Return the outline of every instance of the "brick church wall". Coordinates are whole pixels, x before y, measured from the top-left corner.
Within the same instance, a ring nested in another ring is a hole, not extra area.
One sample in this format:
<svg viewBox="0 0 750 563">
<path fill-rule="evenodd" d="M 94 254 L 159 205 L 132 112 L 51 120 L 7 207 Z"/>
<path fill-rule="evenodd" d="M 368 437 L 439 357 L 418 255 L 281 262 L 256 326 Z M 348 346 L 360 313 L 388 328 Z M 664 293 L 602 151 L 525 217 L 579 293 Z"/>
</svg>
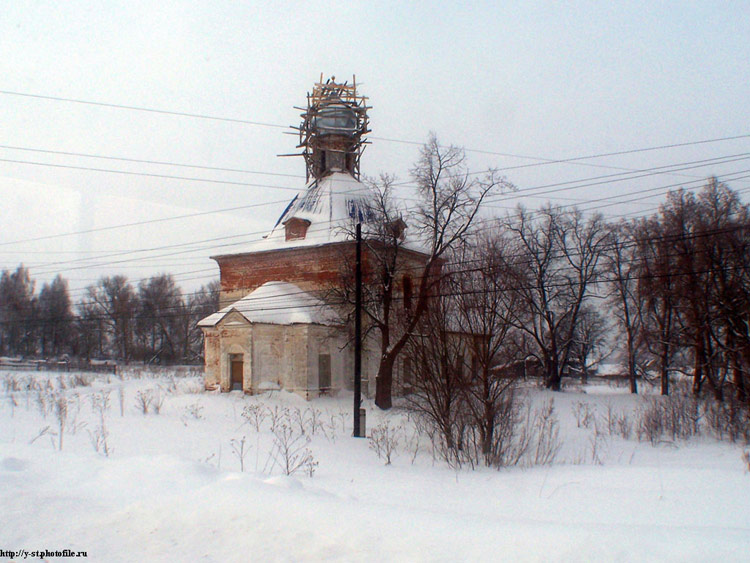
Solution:
<svg viewBox="0 0 750 563">
<path fill-rule="evenodd" d="M 355 242 L 344 242 L 315 246 L 307 246 L 214 257 L 220 267 L 221 281 L 220 308 L 230 305 L 268 281 L 282 281 L 296 284 L 302 290 L 314 293 L 326 290 L 339 281 L 342 265 L 348 262 L 353 263 Z"/>
</svg>

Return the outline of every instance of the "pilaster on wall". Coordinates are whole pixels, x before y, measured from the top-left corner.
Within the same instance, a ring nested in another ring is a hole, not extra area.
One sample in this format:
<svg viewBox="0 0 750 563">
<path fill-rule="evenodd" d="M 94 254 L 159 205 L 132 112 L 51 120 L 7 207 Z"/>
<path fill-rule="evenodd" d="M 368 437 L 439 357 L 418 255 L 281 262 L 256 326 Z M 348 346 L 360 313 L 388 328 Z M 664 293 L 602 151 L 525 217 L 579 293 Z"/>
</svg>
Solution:
<svg viewBox="0 0 750 563">
<path fill-rule="evenodd" d="M 204 339 L 204 385 L 205 389 L 210 391 L 218 389 L 220 385 L 220 341 L 217 329 L 211 328 L 209 329 L 203 329 Z"/>
</svg>

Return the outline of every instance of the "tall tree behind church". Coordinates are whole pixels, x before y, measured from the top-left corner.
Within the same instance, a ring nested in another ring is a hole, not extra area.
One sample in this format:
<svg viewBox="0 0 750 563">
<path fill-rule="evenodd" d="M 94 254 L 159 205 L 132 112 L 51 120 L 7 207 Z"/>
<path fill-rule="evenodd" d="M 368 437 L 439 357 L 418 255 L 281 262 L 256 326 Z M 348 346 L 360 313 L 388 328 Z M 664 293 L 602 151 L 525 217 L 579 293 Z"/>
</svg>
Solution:
<svg viewBox="0 0 750 563">
<path fill-rule="evenodd" d="M 44 357 L 53 356 L 59 356 L 70 351 L 70 341 L 72 332 L 73 319 L 67 281 L 58 274 L 51 283 L 44 283 L 40 292 L 38 300 L 38 311 L 40 346 L 41 352 Z"/>
<path fill-rule="evenodd" d="M 0 277 L 0 354 L 35 354 L 35 331 L 36 299 L 34 293 L 34 282 L 30 277 L 28 269 L 21 264 L 13 273 L 5 269 Z"/>
<path fill-rule="evenodd" d="M 377 218 L 375 232 L 367 232 L 367 247 L 372 269 L 369 273 L 371 298 L 365 298 L 365 315 L 380 337 L 380 351 L 375 402 L 382 410 L 392 407 L 393 374 L 396 361 L 406 345 L 409 337 L 429 307 L 431 293 L 436 291 L 440 283 L 442 263 L 449 252 L 469 236 L 483 202 L 489 195 L 514 188 L 492 169 L 482 176 L 469 175 L 463 150 L 453 147 L 443 147 L 433 134 L 421 150 L 420 157 L 411 172 L 417 187 L 418 200 L 413 209 L 399 211 L 392 201 L 392 179 L 384 178 L 371 184 L 376 194 L 373 212 Z M 405 272 L 399 266 L 408 250 L 398 225 L 402 220 L 416 236 L 421 256 L 419 267 L 409 266 L 406 286 L 401 278 Z M 399 286 L 402 294 L 399 299 Z"/>
</svg>

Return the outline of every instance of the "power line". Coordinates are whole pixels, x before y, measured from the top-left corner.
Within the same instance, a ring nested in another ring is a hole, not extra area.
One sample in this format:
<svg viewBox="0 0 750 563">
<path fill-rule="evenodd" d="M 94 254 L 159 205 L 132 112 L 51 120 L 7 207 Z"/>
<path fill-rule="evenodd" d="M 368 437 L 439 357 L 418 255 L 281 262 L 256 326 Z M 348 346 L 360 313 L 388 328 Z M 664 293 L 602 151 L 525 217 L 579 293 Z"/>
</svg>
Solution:
<svg viewBox="0 0 750 563">
<path fill-rule="evenodd" d="M 132 163 L 199 169 L 214 171 L 274 176 L 278 177 L 301 178 L 305 178 L 304 175 L 289 174 L 233 168 L 219 167 L 194 164 L 177 163 L 167 161 L 140 159 L 96 154 L 64 151 L 5 145 L 0 145 L 0 149 L 6 149 L 20 151 L 59 155 L 64 156 L 70 156 L 90 158 Z"/>
<path fill-rule="evenodd" d="M 51 239 L 78 235 L 130 227 L 139 226 L 182 219 L 241 210 L 270 205 L 275 205 L 288 202 L 285 200 L 278 200 L 276 201 L 252 204 L 201 212 L 186 214 L 158 219 L 146 220 L 122 224 L 57 234 L 0 243 L 0 246 L 4 246 Z"/>
<path fill-rule="evenodd" d="M 1 243 L 0 247 L 10 245 L 88 233 L 181 219 L 245 209 L 267 205 L 283 204 L 285 200 L 271 202 L 239 206 L 204 212 L 200 212 L 159 219 L 135 222 L 119 225 L 40 237 L 36 237 Z M 608 182 L 602 181 L 570 186 L 571 183 L 610 179 L 621 174 L 594 177 L 587 179 L 570 181 L 525 188 L 505 195 L 487 199 L 486 203 L 489 207 L 493 207 L 490 203 L 515 199 L 530 195 L 535 197 L 603 184 Z M 745 159 L 750 153 L 740 153 L 736 155 L 732 155 L 668 165 L 635 171 L 645 173 L 640 176 L 614 179 L 609 181 L 622 181 L 636 179 L 661 174 L 664 168 L 673 168 L 677 166 L 687 166 L 679 170 L 698 167 L 707 163 L 722 164 Z M 292 188 L 270 185 L 238 183 L 244 185 L 300 191 L 296 188 Z M 131 172 L 103 169 L 95 169 L 104 172 L 125 173 L 135 175 L 144 174 L 148 176 L 148 173 Z M 215 180 L 193 178 L 200 181 L 213 182 Z M 366 186 L 362 185 L 362 191 L 366 191 Z M 217 179 L 217 183 L 227 183 Z M 558 188 L 543 191 L 546 188 Z M 65 166 L 65 165 L 50 165 L 48 166 Z M 675 186 L 680 184 L 671 184 Z M 408 198 L 399 198 L 403 200 Z"/>
<path fill-rule="evenodd" d="M 257 235 L 268 231 L 264 230 L 225 237 L 218 237 L 185 243 L 181 243 L 136 250 L 119 252 L 108 255 L 49 263 L 43 267 L 48 267 L 52 265 L 61 265 L 84 262 L 95 259 L 100 260 L 105 258 L 123 256 L 145 252 L 198 245 L 213 241 Z M 173 253 L 168 253 L 150 257 L 152 259 L 179 255 L 223 247 L 234 246 L 256 242 L 262 239 L 253 238 L 248 241 L 243 241 L 213 246 L 192 248 L 187 250 Z M 121 260 L 94 264 L 85 264 L 81 266 L 66 268 L 65 271 L 89 268 L 93 265 L 98 266 L 126 263 L 132 260 Z M 659 191 L 681 185 L 683 184 L 671 184 L 669 185 L 632 192 L 634 195 Z M 313 234 L 326 231 L 329 227 L 327 220 L 308 230 L 308 233 Z M 613 196 L 591 200 L 590 203 L 610 200 Z M 620 203 L 616 201 L 599 206 L 601 208 Z M 695 189 L 702 187 L 704 180 L 700 180 L 700 185 L 696 185 Z M 45 270 L 35 273 L 39 274 L 51 273 Z M 698 183 L 698 181 L 688 183 Z M 492 220 L 488 220 L 492 225 Z"/>
<path fill-rule="evenodd" d="M 285 190 L 299 191 L 298 188 L 283 186 L 214 179 L 207 178 L 179 176 L 144 172 L 138 172 L 110 169 L 59 164 L 0 158 L 0 162 L 40 166 L 47 167 L 109 173 L 133 176 L 138 176 L 174 180 L 204 182 L 225 185 L 233 185 L 237 186 L 269 188 Z"/>
<path fill-rule="evenodd" d="M 728 233 L 748 227 L 741 225 L 736 227 L 705 230 L 686 236 L 677 236 L 672 234 L 656 237 L 651 237 L 647 240 L 652 241 L 666 239 L 678 239 L 681 241 L 685 241 Z M 550 258 L 555 259 L 566 258 L 579 255 L 579 253 L 570 250 L 566 251 L 561 250 L 558 255 L 552 254 Z M 465 267 L 473 263 L 481 262 L 481 257 L 473 260 L 468 260 L 463 259 L 458 262 L 446 262 L 443 266 L 447 266 L 459 264 Z M 521 251 L 520 253 L 511 255 L 505 254 L 502 258 L 509 260 L 521 258 L 526 259 L 529 255 L 525 252 Z M 600 253 L 604 254 L 613 248 L 614 243 L 599 248 Z M 628 242 L 626 246 L 632 246 L 640 244 L 645 241 L 635 239 Z M 452 273 L 463 273 L 474 271 L 475 267 L 453 271 Z M 215 271 L 212 267 L 211 269 L 196 270 L 193 272 Z M 408 270 L 421 270 L 421 267 L 415 267 L 405 269 Z M 517 266 L 522 262 L 511 262 L 512 265 Z M 152 278 L 145 278 L 141 281 L 147 280 Z M 606 228 L 601 232 L 606 233 Z M 185 272 L 184 275 L 191 272 Z M 677 255 L 669 255 L 673 257 Z M 528 262 L 528 266 L 532 263 Z"/>
<path fill-rule="evenodd" d="M 616 178 L 621 174 L 608 175 L 582 180 L 568 181 L 521 189 L 510 193 L 489 198 L 485 202 L 486 204 L 516 199 L 530 195 L 538 196 L 552 194 L 617 182 L 634 180 L 654 176 L 662 175 L 673 171 L 671 170 L 666 172 L 662 169 L 679 166 L 678 171 L 704 167 L 707 163 L 716 164 L 726 164 L 750 159 L 750 153 L 739 153 L 739 154 L 669 165 L 635 171 L 631 172 L 641 174 L 636 176 L 622 177 Z M 705 177 L 691 181 L 670 184 L 669 187 L 679 186 L 686 183 L 705 182 Z M 582 185 L 578 182 L 590 182 Z M 579 183 L 578 185 L 569 186 L 573 183 Z M 556 188 L 551 190 L 545 190 L 545 188 Z M 588 180 L 602 180 L 591 182 Z"/>
<path fill-rule="evenodd" d="M 535 156 L 523 155 L 480 149 L 462 148 L 467 152 L 541 161 L 540 164 L 520 166 L 521 168 L 531 166 L 569 163 L 602 168 L 614 168 L 610 166 L 581 162 L 584 160 L 659 150 L 749 138 L 750 133 L 718 138 L 667 144 L 657 146 L 590 155 L 565 159 L 553 159 Z M 286 125 L 204 114 L 151 108 L 146 107 L 102 102 L 57 96 L 51 96 L 4 90 L 0 90 L 0 94 L 103 107 L 177 116 L 228 122 L 283 129 L 290 129 Z M 371 136 L 370 139 L 412 145 L 424 145 L 424 142 L 384 137 Z M 440 148 L 448 148 L 442 144 Z"/>
<path fill-rule="evenodd" d="M 740 270 L 746 270 L 742 265 L 738 267 L 722 267 L 682 272 L 670 272 L 662 274 L 639 274 L 630 276 L 609 278 L 600 277 L 584 281 L 585 285 L 594 285 L 616 283 L 626 280 L 641 280 L 701 275 Z M 178 311 L 184 310 L 184 304 L 159 308 L 168 314 L 151 315 L 137 315 L 135 307 L 132 312 L 132 316 L 144 319 L 175 318 L 196 316 L 195 312 L 169 314 L 169 310 Z M 261 310 L 265 312 L 282 311 L 306 308 L 321 308 L 320 302 L 310 304 L 297 304 L 293 306 L 286 304 L 264 306 Z M 466 291 L 455 291 L 439 292 L 431 297 L 455 297 L 490 293 L 482 288 Z M 551 289 L 579 287 L 583 282 L 566 280 L 545 284 L 546 288 Z M 31 322 L 50 322 L 54 319 L 22 319 L 18 320 L 0 320 L 0 325 L 19 324 Z M 502 291 L 520 291 L 537 289 L 537 285 L 505 285 Z M 90 316 L 76 316 L 83 321 L 112 321 L 111 315 L 106 314 Z M 310 292 L 300 290 L 272 297 L 272 301 L 277 302 L 282 299 Z M 339 299 L 326 301 L 323 306 L 337 306 L 352 305 L 347 300 Z M 244 297 L 245 303 L 269 301 L 269 297 L 249 297 Z M 191 295 L 208 294 L 204 291 L 197 291 Z M 369 305 L 376 304 L 380 301 L 369 299 Z M 394 296 L 394 301 L 402 301 L 404 297 Z M 133 293 L 133 297 L 137 298 L 137 294 Z"/>
<path fill-rule="evenodd" d="M 0 94 L 55 101 L 87 105 L 129 110 L 184 117 L 245 124 L 266 127 L 287 129 L 288 126 L 270 123 L 235 118 L 214 116 L 210 115 L 169 110 L 157 109 L 144 107 L 93 101 L 55 96 L 51 96 L 2 90 L 0 90 Z"/>
<path fill-rule="evenodd" d="M 497 171 L 504 171 L 517 170 L 555 164 L 579 164 L 590 167 L 621 170 L 626 171 L 633 171 L 632 169 L 607 165 L 600 165 L 592 163 L 586 163 L 581 161 L 615 156 L 619 156 L 675 148 L 750 138 L 750 134 L 739 135 L 660 145 L 648 147 L 623 150 L 606 153 L 600 153 L 563 159 L 554 159 L 479 149 L 456 147 L 466 152 L 542 161 L 535 163 L 498 168 Z M 413 141 L 379 137 L 369 137 L 372 139 L 414 145 L 424 145 L 424 142 Z M 442 148 L 454 148 L 442 145 L 438 145 Z M 475 172 L 471 175 L 481 174 L 484 172 Z"/>
</svg>

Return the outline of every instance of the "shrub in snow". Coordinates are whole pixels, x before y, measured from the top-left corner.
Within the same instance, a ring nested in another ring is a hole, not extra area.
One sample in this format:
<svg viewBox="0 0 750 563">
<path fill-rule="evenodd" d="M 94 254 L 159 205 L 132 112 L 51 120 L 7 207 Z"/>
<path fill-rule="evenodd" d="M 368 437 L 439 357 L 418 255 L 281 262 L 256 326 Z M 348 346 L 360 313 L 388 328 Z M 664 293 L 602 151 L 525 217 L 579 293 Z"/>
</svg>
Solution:
<svg viewBox="0 0 750 563">
<path fill-rule="evenodd" d="M 392 426 L 388 420 L 385 420 L 371 430 L 371 434 L 368 439 L 370 449 L 374 451 L 379 459 L 385 460 L 385 465 L 390 465 L 394 454 L 397 450 L 399 443 L 402 430 L 402 426 Z"/>
<path fill-rule="evenodd" d="M 105 455 L 105 457 L 109 457 L 112 452 L 108 442 L 109 433 L 103 418 L 101 418 L 97 426 L 93 431 L 89 430 L 88 433 L 93 447 L 96 452 Z"/>
<path fill-rule="evenodd" d="M 632 432 L 632 422 L 630 418 L 627 413 L 621 412 L 617 417 L 617 432 L 622 438 L 626 440 L 630 439 Z"/>
<path fill-rule="evenodd" d="M 559 435 L 559 422 L 551 399 L 536 409 L 532 408 L 526 395 L 518 391 L 511 384 L 503 387 L 502 391 L 492 395 L 490 405 L 475 393 L 464 393 L 449 403 L 433 404 L 428 395 L 418 392 L 410 400 L 411 412 L 416 415 L 415 426 L 421 435 L 426 435 L 432 445 L 433 459 L 440 458 L 453 467 L 460 467 L 466 464 L 473 468 L 480 463 L 498 468 L 521 464 L 525 466 L 541 465 L 553 463 L 561 446 Z M 593 422 L 593 410 L 589 410 L 587 423 Z M 579 407 L 582 419 L 586 416 L 584 407 Z M 433 399 L 440 396 L 434 393 Z"/>
<path fill-rule="evenodd" d="M 257 403 L 253 403 L 244 407 L 241 415 L 245 420 L 249 424 L 258 432 L 260 432 L 263 422 L 268 417 L 268 411 L 264 405 Z"/>
<path fill-rule="evenodd" d="M 414 464 L 420 450 L 420 433 L 415 425 L 410 433 L 407 432 L 406 427 L 403 428 L 404 446 L 405 451 L 411 453 L 411 464 Z"/>
<path fill-rule="evenodd" d="M 94 412 L 102 416 L 110 410 L 111 404 L 110 398 L 111 390 L 103 390 L 96 393 L 92 393 L 90 396 L 91 405 Z"/>
<path fill-rule="evenodd" d="M 336 432 L 338 431 L 338 427 L 340 424 L 342 434 L 346 434 L 346 422 L 351 413 L 340 410 L 335 413 L 329 413 L 329 427 L 331 431 L 331 438 L 335 440 Z"/>
<path fill-rule="evenodd" d="M 295 425 L 297 430 L 301 434 L 307 434 L 310 430 L 308 426 L 308 417 L 307 417 L 309 409 L 305 409 L 303 410 L 295 407 L 289 411 L 289 421 Z"/>
<path fill-rule="evenodd" d="M 163 404 L 164 398 L 159 392 L 152 389 L 150 389 L 143 391 L 138 391 L 136 394 L 136 407 L 146 416 L 151 409 L 157 414 L 159 414 Z"/>
<path fill-rule="evenodd" d="M 306 420 L 306 425 L 313 437 L 319 432 L 325 433 L 325 427 L 323 423 L 323 414 L 318 408 L 307 407 L 305 411 L 304 419 Z"/>
<path fill-rule="evenodd" d="M 287 426 L 290 422 L 290 410 L 286 407 L 282 408 L 278 405 L 275 405 L 273 409 L 269 408 L 267 409 L 268 415 L 270 419 L 271 431 L 275 433 L 279 425 L 283 422 L 287 423 Z"/>
<path fill-rule="evenodd" d="M 642 405 L 638 408 L 637 415 L 636 432 L 639 440 L 649 440 L 653 446 L 660 440 L 663 432 L 663 424 L 661 408 L 657 399 L 653 398 L 645 398 Z"/>
<path fill-rule="evenodd" d="M 632 433 L 632 420 L 628 414 L 617 410 L 611 402 L 606 403 L 606 412 L 603 416 L 602 420 L 602 424 L 606 429 L 609 436 L 619 435 L 624 439 L 629 439 Z M 599 434 L 599 428 L 597 425 L 595 433 Z"/>
<path fill-rule="evenodd" d="M 591 462 L 597 465 L 602 465 L 603 463 L 602 459 L 600 455 L 601 444 L 605 444 L 605 438 L 596 428 L 593 435 L 589 437 L 589 446 L 590 450 Z"/>
<path fill-rule="evenodd" d="M 187 415 L 194 419 L 199 420 L 203 418 L 202 412 L 204 407 L 198 402 L 194 403 L 185 407 L 186 416 Z"/>
<path fill-rule="evenodd" d="M 561 446 L 561 442 L 559 436 L 559 422 L 554 410 L 554 399 L 548 399 L 537 412 L 535 418 L 533 426 L 534 432 L 533 439 L 534 443 L 533 452 L 533 456 L 530 460 L 532 465 L 549 465 L 553 463 Z"/>
<path fill-rule="evenodd" d="M 167 390 L 166 388 L 167 393 L 176 393 L 178 389 L 177 383 L 175 377 L 171 375 L 168 379 Z"/>
<path fill-rule="evenodd" d="M 746 405 L 742 403 L 734 397 L 730 397 L 722 401 L 713 401 L 707 402 L 705 409 L 705 414 L 708 420 L 709 427 L 716 437 L 720 440 L 728 439 L 733 442 L 742 440 L 746 443 L 750 442 L 750 411 Z"/>
<path fill-rule="evenodd" d="M 636 412 L 636 434 L 639 440 L 649 440 L 654 446 L 663 439 L 678 440 L 686 440 L 700 433 L 702 420 L 708 416 L 710 426 L 718 421 L 715 417 L 718 413 L 715 402 L 709 402 L 703 407 L 700 400 L 695 397 L 686 389 L 681 392 L 676 392 L 668 396 L 645 398 Z"/>
<path fill-rule="evenodd" d="M 244 435 L 240 440 L 234 439 L 230 439 L 230 446 L 232 451 L 238 459 L 240 463 L 241 472 L 244 472 L 244 464 L 245 458 L 251 447 L 246 443 L 246 438 Z"/>
<path fill-rule="evenodd" d="M 577 425 L 578 429 L 582 427 L 589 428 L 595 420 L 595 416 L 596 412 L 595 407 L 584 401 L 577 401 L 573 406 L 573 412 L 576 418 Z"/>
<path fill-rule="evenodd" d="M 68 398 L 61 392 L 54 396 L 53 401 L 55 414 L 58 422 L 59 434 L 59 444 L 58 449 L 62 451 L 63 445 L 63 439 L 64 431 L 68 417 Z"/>
<path fill-rule="evenodd" d="M 165 397 L 158 388 L 152 391 L 152 398 L 153 396 L 152 404 L 153 410 L 156 415 L 160 414 L 162 408 L 164 403 Z"/>
<path fill-rule="evenodd" d="M 6 374 L 4 381 L 5 392 L 17 392 L 21 390 L 21 383 L 18 377 L 14 375 L 10 374 Z"/>
<path fill-rule="evenodd" d="M 85 387 L 91 385 L 92 380 L 90 376 L 80 373 L 71 376 L 71 386 L 80 387 Z"/>
<path fill-rule="evenodd" d="M 14 393 L 10 393 L 8 396 L 8 401 L 11 408 L 11 417 L 14 417 L 15 412 L 15 408 L 18 406 L 18 402 Z"/>
<path fill-rule="evenodd" d="M 519 398 L 514 389 L 509 388 L 502 395 L 495 397 L 492 409 L 472 409 L 471 425 L 479 429 L 479 444 L 481 455 L 474 456 L 477 464 L 482 458 L 486 466 L 504 467 L 517 464 L 521 454 L 525 449 L 526 438 L 518 432 L 521 419 L 520 414 L 523 403 Z M 490 429 L 486 420 L 482 420 L 482 415 L 489 412 L 494 416 Z"/>
<path fill-rule="evenodd" d="M 38 390 L 37 393 L 36 400 L 39 411 L 42 416 L 46 419 L 47 415 L 52 408 L 52 396 L 45 390 Z"/>
<path fill-rule="evenodd" d="M 311 451 L 307 446 L 310 441 L 310 437 L 296 432 L 288 420 L 279 423 L 274 431 L 274 442 L 271 457 L 275 466 L 279 466 L 285 475 L 291 475 L 301 470 L 305 472 L 312 477 L 318 465 Z"/>
<path fill-rule="evenodd" d="M 48 425 L 44 427 L 43 427 L 36 436 L 29 441 L 30 445 L 34 443 L 35 441 L 43 436 L 48 434 L 52 434 L 51 429 L 52 428 Z M 54 449 L 54 439 L 52 443 Z"/>
<path fill-rule="evenodd" d="M 92 430 L 88 431 L 91 443 L 97 453 L 101 453 L 108 458 L 112 452 L 108 442 L 109 434 L 106 423 L 105 416 L 110 409 L 110 397 L 111 391 L 104 390 L 93 394 L 90 397 L 93 412 L 97 415 L 97 426 Z"/>
</svg>

